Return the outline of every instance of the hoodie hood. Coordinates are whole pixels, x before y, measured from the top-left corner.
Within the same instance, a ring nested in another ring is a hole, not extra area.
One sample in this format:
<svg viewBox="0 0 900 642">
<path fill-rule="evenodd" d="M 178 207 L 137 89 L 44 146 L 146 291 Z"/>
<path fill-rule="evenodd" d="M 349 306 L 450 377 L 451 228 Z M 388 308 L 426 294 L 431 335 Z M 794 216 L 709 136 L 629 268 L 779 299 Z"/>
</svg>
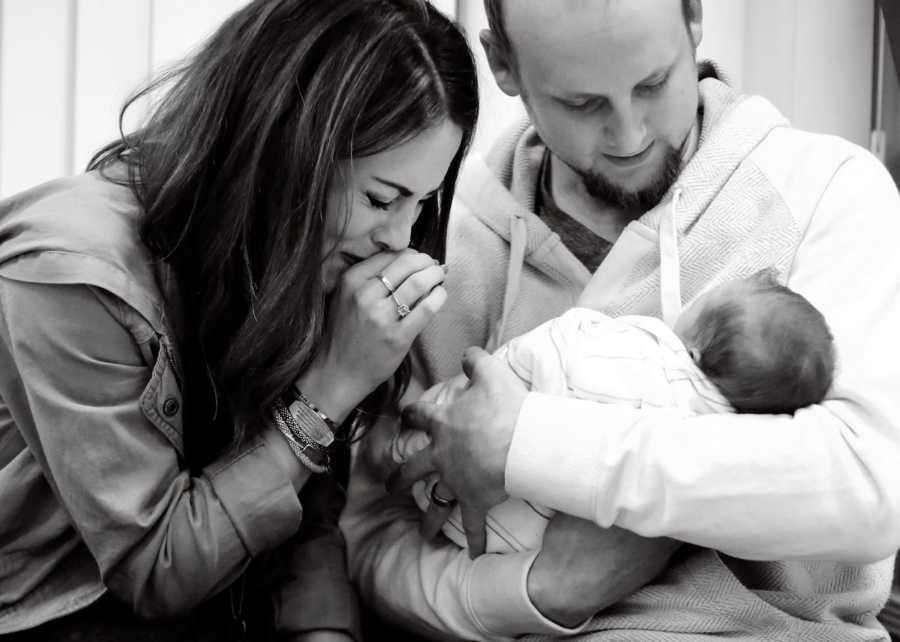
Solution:
<svg viewBox="0 0 900 642">
<path fill-rule="evenodd" d="M 501 316 L 485 346 L 488 351 L 492 351 L 505 341 L 504 333 L 511 310 L 518 294 L 522 272 L 526 265 L 566 287 L 581 290 L 590 278 L 590 273 L 578 259 L 564 246 L 559 237 L 534 212 L 540 166 L 546 148 L 529 122 L 525 120 L 515 123 L 507 129 L 486 158 L 473 153 L 467 160 L 458 183 L 457 197 L 471 213 L 493 232 L 509 244 L 509 251 Z"/>
</svg>

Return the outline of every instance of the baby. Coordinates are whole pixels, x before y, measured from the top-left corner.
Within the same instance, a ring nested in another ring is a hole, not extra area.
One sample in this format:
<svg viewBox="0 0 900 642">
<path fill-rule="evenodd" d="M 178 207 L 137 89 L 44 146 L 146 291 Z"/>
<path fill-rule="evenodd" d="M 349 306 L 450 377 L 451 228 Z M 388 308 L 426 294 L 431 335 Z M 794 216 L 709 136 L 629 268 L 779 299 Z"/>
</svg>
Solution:
<svg viewBox="0 0 900 642">
<path fill-rule="evenodd" d="M 503 360 L 533 391 L 632 406 L 676 408 L 690 414 L 725 412 L 793 414 L 796 410 L 823 400 L 832 382 L 835 360 L 832 336 L 821 313 L 802 296 L 779 284 L 771 271 L 766 270 L 749 277 L 725 282 L 703 293 L 679 315 L 673 330 L 654 317 L 636 316 L 611 317 L 589 308 L 574 308 L 504 345 L 491 357 Z M 506 552 L 539 549 L 546 524 L 554 511 L 512 498 L 491 510 L 487 516 L 487 552 Z M 428 436 L 418 430 L 393 433 L 389 448 L 380 449 L 383 469 L 391 468 L 428 444 Z M 430 389 L 425 395 L 439 404 L 450 400 L 465 386 L 466 378 L 462 375 Z M 467 544 L 457 509 L 442 529 L 445 534 L 463 548 Z M 430 503 L 431 485 L 421 482 L 412 489 L 418 506 L 425 511 Z"/>
</svg>

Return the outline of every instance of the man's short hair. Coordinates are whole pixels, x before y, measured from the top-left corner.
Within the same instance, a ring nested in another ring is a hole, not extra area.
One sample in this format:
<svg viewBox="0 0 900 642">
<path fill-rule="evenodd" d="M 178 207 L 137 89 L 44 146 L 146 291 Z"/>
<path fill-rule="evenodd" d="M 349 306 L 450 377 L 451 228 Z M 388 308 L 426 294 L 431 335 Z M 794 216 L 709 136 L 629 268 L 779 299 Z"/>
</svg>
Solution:
<svg viewBox="0 0 900 642">
<path fill-rule="evenodd" d="M 494 34 L 501 49 L 507 56 L 510 61 L 514 61 L 514 54 L 509 36 L 505 28 L 504 15 L 504 4 L 506 0 L 483 0 L 489 27 Z M 682 0 L 682 15 L 687 26 L 694 17 L 695 9 L 695 4 L 699 0 Z"/>
</svg>

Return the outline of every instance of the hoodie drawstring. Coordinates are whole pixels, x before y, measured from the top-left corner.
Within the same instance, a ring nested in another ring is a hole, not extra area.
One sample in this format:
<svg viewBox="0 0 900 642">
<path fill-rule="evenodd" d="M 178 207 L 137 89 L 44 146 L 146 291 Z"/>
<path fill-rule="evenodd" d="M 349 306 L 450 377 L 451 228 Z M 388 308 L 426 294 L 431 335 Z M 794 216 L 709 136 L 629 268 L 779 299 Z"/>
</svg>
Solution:
<svg viewBox="0 0 900 642">
<path fill-rule="evenodd" d="M 673 193 L 671 206 L 662 211 L 659 230 L 660 282 L 661 307 L 663 320 L 669 327 L 673 327 L 682 310 L 680 280 L 680 266 L 676 220 L 682 194 L 681 188 L 676 188 Z M 527 241 L 527 226 L 524 218 L 515 215 L 510 218 L 510 248 L 504 297 L 501 315 L 485 346 L 485 351 L 494 352 L 503 342 L 508 318 L 519 291 Z"/>
<path fill-rule="evenodd" d="M 519 290 L 525 255 L 527 240 L 527 226 L 525 220 L 521 216 L 515 215 L 510 218 L 510 250 L 507 269 L 507 273 L 503 305 L 500 319 L 490 336 L 485 347 L 486 351 L 493 352 L 502 344 L 506 327 L 510 312 Z"/>
<path fill-rule="evenodd" d="M 674 327 L 676 321 L 682 309 L 680 282 L 680 263 L 678 247 L 677 226 L 677 212 L 682 194 L 681 188 L 676 188 L 673 193 L 671 207 L 663 210 L 660 220 L 659 229 L 660 281 L 660 290 L 662 319 L 670 328 Z"/>
</svg>

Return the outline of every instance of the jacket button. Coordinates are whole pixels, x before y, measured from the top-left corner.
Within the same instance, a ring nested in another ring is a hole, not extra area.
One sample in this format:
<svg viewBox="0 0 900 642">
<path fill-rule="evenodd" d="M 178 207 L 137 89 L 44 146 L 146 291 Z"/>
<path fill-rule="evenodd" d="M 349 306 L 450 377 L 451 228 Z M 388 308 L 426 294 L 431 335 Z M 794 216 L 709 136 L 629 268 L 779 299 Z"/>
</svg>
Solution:
<svg viewBox="0 0 900 642">
<path fill-rule="evenodd" d="M 170 397 L 165 400 L 163 406 L 163 412 L 165 416 L 170 417 L 174 416 L 179 411 L 180 405 L 177 399 Z"/>
</svg>

